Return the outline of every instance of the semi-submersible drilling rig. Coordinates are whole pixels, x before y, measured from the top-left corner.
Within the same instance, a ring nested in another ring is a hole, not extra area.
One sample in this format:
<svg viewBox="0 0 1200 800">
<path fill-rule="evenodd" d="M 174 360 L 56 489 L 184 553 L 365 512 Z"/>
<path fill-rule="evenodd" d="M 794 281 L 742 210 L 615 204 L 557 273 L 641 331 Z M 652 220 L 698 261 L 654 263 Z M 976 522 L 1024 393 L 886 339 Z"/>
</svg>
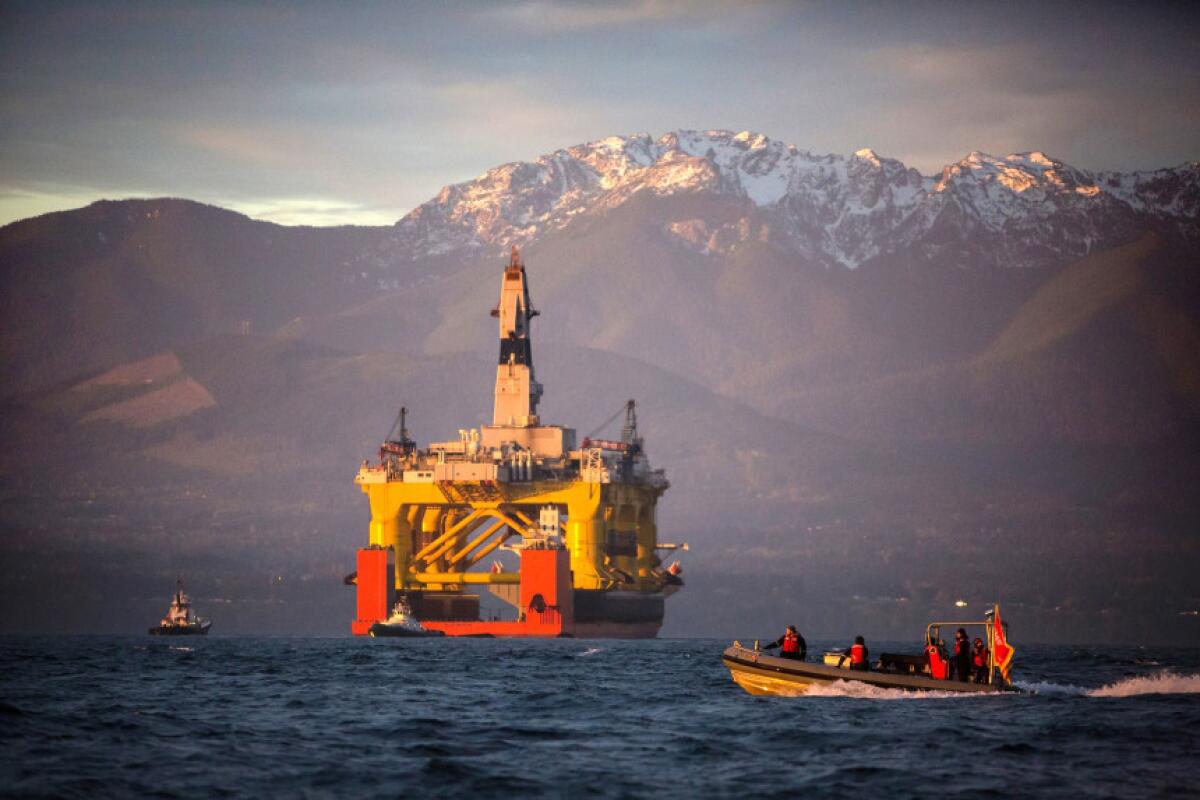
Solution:
<svg viewBox="0 0 1200 800">
<path fill-rule="evenodd" d="M 355 479 L 371 502 L 370 545 L 357 552 L 357 573 L 347 580 L 357 585 L 357 615 L 352 631 L 364 635 L 374 622 L 387 618 L 393 603 L 401 596 L 424 626 L 450 635 L 645 638 L 656 636 L 664 615 L 664 598 L 683 586 L 677 563 L 665 570 L 657 552 L 687 546 L 658 543 L 655 504 L 669 486 L 662 470 L 651 469 L 638 433 L 634 403 L 629 400 L 621 441 L 585 438 L 577 447 L 575 429 L 542 424 L 536 409 L 543 390 L 534 375 L 530 330 L 533 317 L 524 265 L 515 246 L 503 273 L 500 301 L 491 314 L 499 319 L 500 346 L 492 424 L 460 431 L 458 439 L 418 448 L 408 435 L 404 409 L 381 449 L 378 464 L 364 462 Z M 515 608 L 515 619 L 481 621 L 479 596 L 468 589 L 488 591 Z M 519 553 L 520 571 L 506 571 L 497 560 L 488 568 L 484 561 L 500 547 Z"/>
</svg>

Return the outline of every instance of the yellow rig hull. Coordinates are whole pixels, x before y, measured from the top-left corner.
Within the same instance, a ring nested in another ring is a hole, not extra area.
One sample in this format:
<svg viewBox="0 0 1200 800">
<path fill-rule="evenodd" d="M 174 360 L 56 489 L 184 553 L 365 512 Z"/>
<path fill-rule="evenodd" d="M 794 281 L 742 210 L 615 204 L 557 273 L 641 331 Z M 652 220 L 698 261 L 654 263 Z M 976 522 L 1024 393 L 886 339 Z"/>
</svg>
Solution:
<svg viewBox="0 0 1200 800">
<path fill-rule="evenodd" d="M 600 593 L 624 597 L 644 594 L 650 608 L 659 608 L 656 620 L 640 619 L 636 625 L 610 629 L 631 631 L 636 636 L 654 635 L 661 624 L 661 599 L 668 584 L 657 553 L 656 503 L 663 490 L 643 483 L 625 482 L 609 483 L 547 480 L 503 483 L 479 481 L 412 482 L 389 479 L 385 471 L 364 469 L 357 480 L 370 502 L 369 546 L 390 550 L 394 561 L 393 586 L 396 591 L 434 593 L 441 598 L 464 594 L 467 586 L 508 587 L 514 592 L 521 581 L 520 573 L 484 570 L 495 550 L 516 532 L 533 526 L 544 506 L 557 506 L 563 518 L 561 536 L 569 557 L 572 588 L 594 598 Z M 580 632 L 610 630 L 607 626 L 580 625 Z"/>
</svg>

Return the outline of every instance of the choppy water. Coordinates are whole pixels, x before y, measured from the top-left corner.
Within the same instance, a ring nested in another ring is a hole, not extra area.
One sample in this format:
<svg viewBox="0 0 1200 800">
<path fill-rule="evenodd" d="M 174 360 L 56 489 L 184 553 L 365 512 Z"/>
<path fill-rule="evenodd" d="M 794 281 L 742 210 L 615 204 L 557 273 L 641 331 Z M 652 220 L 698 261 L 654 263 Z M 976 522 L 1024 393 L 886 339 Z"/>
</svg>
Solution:
<svg viewBox="0 0 1200 800">
<path fill-rule="evenodd" d="M 648 642 L 223 638 L 181 640 L 92 637 L 20 638 L 0 638 L 0 792 L 25 795 L 352 795 L 502 796 L 825 795 L 855 790 L 877 796 L 1062 795 L 1119 797 L 1193 793 L 1200 770 L 1200 651 L 1019 646 L 1019 683 L 1038 693 L 1027 696 L 914 695 L 848 684 L 798 698 L 753 698 L 734 685 L 718 660 L 725 641 L 668 640 Z"/>
</svg>

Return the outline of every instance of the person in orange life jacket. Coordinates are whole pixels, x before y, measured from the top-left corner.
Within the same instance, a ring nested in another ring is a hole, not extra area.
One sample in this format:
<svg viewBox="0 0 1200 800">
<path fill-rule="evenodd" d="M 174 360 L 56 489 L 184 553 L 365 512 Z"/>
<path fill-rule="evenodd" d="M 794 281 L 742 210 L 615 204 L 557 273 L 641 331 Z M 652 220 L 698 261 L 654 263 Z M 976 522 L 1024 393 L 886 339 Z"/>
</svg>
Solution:
<svg viewBox="0 0 1200 800">
<path fill-rule="evenodd" d="M 952 662 L 953 672 L 951 678 L 962 682 L 970 681 L 972 659 L 971 644 L 964 628 L 959 628 L 955 633 L 954 652 Z"/>
<path fill-rule="evenodd" d="M 989 652 L 982 639 L 977 637 L 973 642 L 972 658 L 973 668 L 973 674 L 975 682 L 983 684 L 989 683 L 988 666 L 989 656 Z"/>
<path fill-rule="evenodd" d="M 865 644 L 864 636 L 855 636 L 854 644 L 843 653 L 851 658 L 849 668 L 852 670 L 869 671 L 869 651 Z"/>
<path fill-rule="evenodd" d="M 806 656 L 806 643 L 804 639 L 798 632 L 794 625 L 788 625 L 783 635 L 774 642 L 765 645 L 763 649 L 772 649 L 776 647 L 780 647 L 780 656 L 784 658 L 804 660 Z"/>
</svg>

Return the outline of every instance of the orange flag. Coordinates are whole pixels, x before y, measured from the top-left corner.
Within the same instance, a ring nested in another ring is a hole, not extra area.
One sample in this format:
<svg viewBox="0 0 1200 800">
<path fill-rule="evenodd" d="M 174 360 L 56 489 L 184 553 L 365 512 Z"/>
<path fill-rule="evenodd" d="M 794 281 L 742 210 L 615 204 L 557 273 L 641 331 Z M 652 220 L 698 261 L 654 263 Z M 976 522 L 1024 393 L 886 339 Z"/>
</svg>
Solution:
<svg viewBox="0 0 1200 800">
<path fill-rule="evenodd" d="M 1007 643 L 998 605 L 995 609 L 993 632 L 993 661 L 1000 670 L 1005 682 L 1011 682 L 1010 666 L 1015 650 Z"/>
</svg>

